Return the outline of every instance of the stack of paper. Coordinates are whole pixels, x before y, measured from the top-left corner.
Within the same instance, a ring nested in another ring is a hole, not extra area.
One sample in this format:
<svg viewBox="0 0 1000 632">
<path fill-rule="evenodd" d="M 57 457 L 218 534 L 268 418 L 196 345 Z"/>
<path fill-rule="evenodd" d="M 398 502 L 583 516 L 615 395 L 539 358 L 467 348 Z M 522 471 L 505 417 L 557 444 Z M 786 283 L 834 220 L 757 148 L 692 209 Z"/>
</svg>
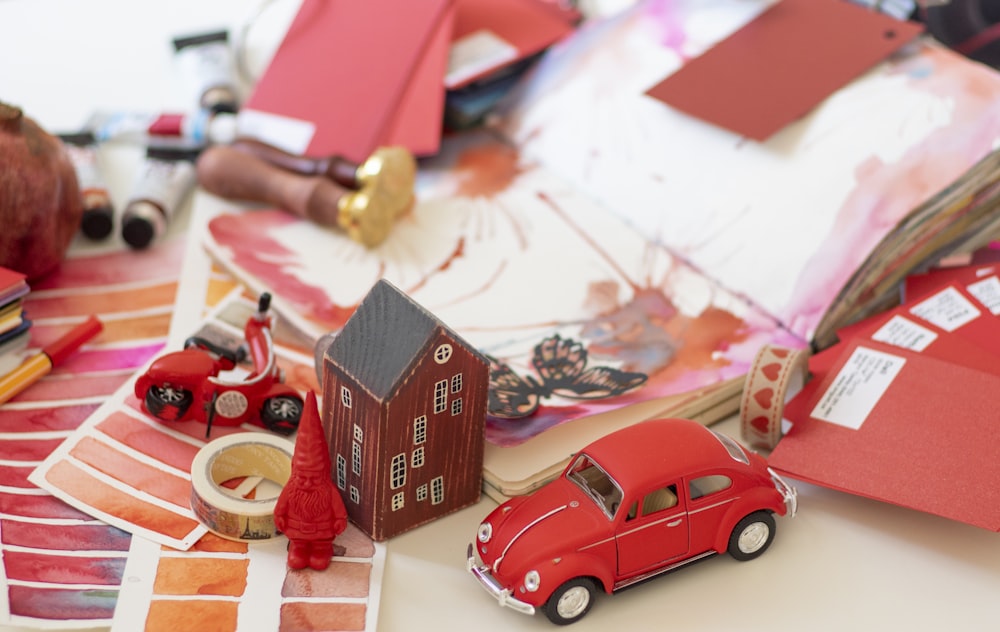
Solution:
<svg viewBox="0 0 1000 632">
<path fill-rule="evenodd" d="M 18 366 L 22 359 L 21 352 L 28 346 L 30 322 L 24 315 L 23 306 L 23 298 L 30 292 L 25 276 L 12 270 L 0 266 L 0 375 L 4 375 Z"/>
<path fill-rule="evenodd" d="M 251 135 L 292 152 L 317 156 L 340 155 L 360 163 L 379 145 L 403 145 L 419 156 L 435 154 L 441 139 L 446 90 L 463 90 L 466 97 L 476 91 L 473 85 L 534 56 L 572 31 L 579 12 L 542 0 L 367 0 L 363 2 L 329 2 L 325 0 L 304 0 L 283 40 L 240 112 L 241 134 Z M 498 95 L 488 92 L 482 95 L 495 101 Z"/>
<path fill-rule="evenodd" d="M 768 459 L 771 466 L 801 480 L 927 512 L 1000 532 L 1000 436 L 997 432 L 996 418 L 1000 397 L 1000 267 L 989 265 L 943 269 L 912 277 L 907 283 L 905 304 L 839 331 L 840 343 L 811 358 L 812 381 L 786 405 L 785 416 L 793 425 Z"/>
</svg>

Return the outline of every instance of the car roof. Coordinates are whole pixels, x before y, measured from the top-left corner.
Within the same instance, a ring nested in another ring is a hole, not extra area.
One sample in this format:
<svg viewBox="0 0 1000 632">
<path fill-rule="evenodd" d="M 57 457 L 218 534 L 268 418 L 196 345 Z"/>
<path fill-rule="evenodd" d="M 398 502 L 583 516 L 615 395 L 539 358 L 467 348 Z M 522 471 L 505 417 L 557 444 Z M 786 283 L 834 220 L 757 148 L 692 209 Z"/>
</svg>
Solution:
<svg viewBox="0 0 1000 632">
<path fill-rule="evenodd" d="M 736 462 L 713 432 L 698 422 L 684 419 L 658 419 L 641 422 L 610 434 L 589 444 L 583 451 L 606 470 L 626 491 L 646 488 L 667 478 L 682 476 L 705 469 L 722 465 L 735 466 Z"/>
</svg>

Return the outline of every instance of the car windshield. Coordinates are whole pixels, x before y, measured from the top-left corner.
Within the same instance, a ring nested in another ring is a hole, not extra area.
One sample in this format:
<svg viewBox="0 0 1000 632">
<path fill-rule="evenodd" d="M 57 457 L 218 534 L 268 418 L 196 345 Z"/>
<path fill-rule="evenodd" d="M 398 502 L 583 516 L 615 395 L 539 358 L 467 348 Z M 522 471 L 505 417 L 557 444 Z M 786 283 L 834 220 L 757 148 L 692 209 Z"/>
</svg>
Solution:
<svg viewBox="0 0 1000 632">
<path fill-rule="evenodd" d="M 606 471 L 586 455 L 579 455 L 567 471 L 566 476 L 589 496 L 602 510 L 609 518 L 613 518 L 622 500 L 622 490 L 615 480 L 608 475 Z"/>
</svg>

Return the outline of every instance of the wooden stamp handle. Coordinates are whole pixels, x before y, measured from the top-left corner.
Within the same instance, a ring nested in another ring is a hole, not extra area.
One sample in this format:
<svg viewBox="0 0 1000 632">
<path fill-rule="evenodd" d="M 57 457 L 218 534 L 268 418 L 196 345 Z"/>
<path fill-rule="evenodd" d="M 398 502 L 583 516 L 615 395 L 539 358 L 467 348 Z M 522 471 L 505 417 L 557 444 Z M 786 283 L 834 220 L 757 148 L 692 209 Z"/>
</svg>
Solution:
<svg viewBox="0 0 1000 632">
<path fill-rule="evenodd" d="M 288 153 L 278 148 L 254 139 L 240 138 L 229 145 L 238 150 L 255 156 L 271 164 L 286 170 L 305 175 L 325 176 L 344 187 L 355 189 L 359 187 L 357 176 L 358 165 L 340 156 L 331 156 L 318 158 Z"/>
<path fill-rule="evenodd" d="M 213 145 L 203 151 L 197 162 L 197 176 L 200 185 L 209 192 L 226 199 L 256 202 L 278 207 L 324 226 L 338 226 L 338 202 L 347 192 L 345 188 L 326 177 L 301 175 L 274 165 L 250 153 L 224 145 Z"/>
</svg>

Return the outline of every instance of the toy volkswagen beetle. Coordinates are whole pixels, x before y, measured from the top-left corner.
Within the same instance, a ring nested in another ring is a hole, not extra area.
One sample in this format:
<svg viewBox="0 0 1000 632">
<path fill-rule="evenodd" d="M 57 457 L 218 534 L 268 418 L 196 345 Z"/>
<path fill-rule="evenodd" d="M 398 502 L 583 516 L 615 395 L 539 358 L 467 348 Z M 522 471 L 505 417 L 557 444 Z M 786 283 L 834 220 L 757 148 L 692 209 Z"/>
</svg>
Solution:
<svg viewBox="0 0 1000 632">
<path fill-rule="evenodd" d="M 469 545 L 467 568 L 502 605 L 531 615 L 540 607 L 552 622 L 564 625 L 578 620 L 588 612 L 598 589 L 609 593 L 711 555 L 727 552 L 738 560 L 751 560 L 769 548 L 775 533 L 774 514 L 793 516 L 796 510 L 796 491 L 771 470 L 760 455 L 746 450 L 731 439 L 688 419 L 664 419 L 641 422 L 591 443 L 573 458 L 560 477 L 532 494 L 514 498 L 499 506 L 480 524 L 475 542 Z"/>
<path fill-rule="evenodd" d="M 269 314 L 270 295 L 265 293 L 260 296 L 257 311 L 248 318 L 243 332 L 253 365 L 253 371 L 243 379 L 226 378 L 221 373 L 234 369 L 247 353 L 245 349 L 234 351 L 219 346 L 206 339 L 194 337 L 188 339 L 183 350 L 166 354 L 154 361 L 135 383 L 135 393 L 145 410 L 156 418 L 166 421 L 196 420 L 207 424 L 206 437 L 214 425 L 236 426 L 246 422 L 259 422 L 269 429 L 282 434 L 289 434 L 297 428 L 303 407 L 303 399 L 295 389 L 283 383 L 283 372 L 277 364 L 271 334 L 272 320 Z"/>
</svg>

